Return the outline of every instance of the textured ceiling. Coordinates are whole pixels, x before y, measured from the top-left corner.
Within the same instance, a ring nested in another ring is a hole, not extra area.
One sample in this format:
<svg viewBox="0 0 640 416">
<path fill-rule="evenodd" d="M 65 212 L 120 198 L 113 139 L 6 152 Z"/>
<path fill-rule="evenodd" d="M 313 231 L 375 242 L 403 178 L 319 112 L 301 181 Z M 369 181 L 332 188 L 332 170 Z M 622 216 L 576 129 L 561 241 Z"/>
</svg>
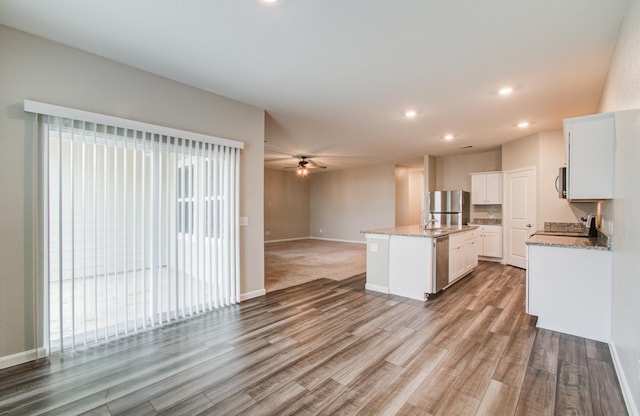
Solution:
<svg viewBox="0 0 640 416">
<path fill-rule="evenodd" d="M 0 23 L 246 103 L 266 109 L 266 148 L 289 154 L 312 154 L 331 169 L 382 163 L 407 163 L 421 159 L 423 154 L 446 155 L 492 149 L 506 142 L 537 132 L 561 128 L 561 119 L 596 112 L 627 0 L 401 0 L 280 0 L 272 5 L 256 0 L 92 0 L 0 0 Z M 282 153 L 266 153 L 266 167 L 283 167 Z M 506 84 L 516 87 L 510 97 L 498 96 L 497 89 Z M 402 116 L 407 109 L 415 109 L 418 115 L 411 121 Z M 525 119 L 532 123 L 526 131 L 515 125 Z M 456 135 L 451 142 L 441 138 L 447 131 Z"/>
</svg>

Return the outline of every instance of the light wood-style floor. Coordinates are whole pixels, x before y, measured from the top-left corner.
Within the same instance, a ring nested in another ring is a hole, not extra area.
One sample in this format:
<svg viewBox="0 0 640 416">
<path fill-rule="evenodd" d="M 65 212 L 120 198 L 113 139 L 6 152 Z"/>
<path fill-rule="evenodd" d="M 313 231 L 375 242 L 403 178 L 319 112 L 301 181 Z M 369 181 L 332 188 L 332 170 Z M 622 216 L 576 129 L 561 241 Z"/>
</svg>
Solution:
<svg viewBox="0 0 640 416">
<path fill-rule="evenodd" d="M 535 318 L 524 314 L 524 270 L 482 261 L 473 274 L 426 303 L 364 291 L 364 276 L 339 281 L 323 279 L 279 291 L 213 313 L 61 357 L 0 371 L 0 414 L 73 414 L 186 415 L 205 414 L 282 415 L 387 414 L 410 415 L 620 415 L 627 414 L 606 344 L 534 328 Z"/>
<path fill-rule="evenodd" d="M 333 280 L 343 280 L 366 272 L 366 244 L 349 243 L 312 239 L 297 240 L 269 243 L 265 244 L 265 290 L 269 292 L 297 285 L 321 278 L 325 278 Z"/>
</svg>

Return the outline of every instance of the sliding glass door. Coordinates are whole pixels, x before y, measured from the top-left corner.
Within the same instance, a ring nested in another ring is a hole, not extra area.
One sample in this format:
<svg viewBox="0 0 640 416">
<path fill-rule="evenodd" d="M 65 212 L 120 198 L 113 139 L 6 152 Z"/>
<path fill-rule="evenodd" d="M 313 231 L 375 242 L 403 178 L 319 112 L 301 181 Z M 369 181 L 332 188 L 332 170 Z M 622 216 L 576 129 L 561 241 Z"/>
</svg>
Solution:
<svg viewBox="0 0 640 416">
<path fill-rule="evenodd" d="M 46 187 L 43 198 L 46 210 L 44 222 L 45 270 L 49 301 L 48 316 L 50 349 L 59 350 L 95 343 L 234 303 L 239 300 L 238 239 L 238 181 L 240 149 L 231 146 L 101 123 L 47 115 L 40 115 L 40 127 L 45 165 Z"/>
</svg>

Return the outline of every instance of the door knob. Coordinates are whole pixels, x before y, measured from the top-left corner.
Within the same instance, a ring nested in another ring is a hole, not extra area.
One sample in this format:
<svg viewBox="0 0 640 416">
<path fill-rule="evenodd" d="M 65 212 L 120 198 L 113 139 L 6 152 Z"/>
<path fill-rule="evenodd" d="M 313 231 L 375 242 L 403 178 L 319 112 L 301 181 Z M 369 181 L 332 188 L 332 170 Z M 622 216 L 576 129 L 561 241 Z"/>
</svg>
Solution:
<svg viewBox="0 0 640 416">
<path fill-rule="evenodd" d="M 531 228 L 533 226 L 531 224 L 527 224 L 526 226 L 527 228 Z"/>
</svg>

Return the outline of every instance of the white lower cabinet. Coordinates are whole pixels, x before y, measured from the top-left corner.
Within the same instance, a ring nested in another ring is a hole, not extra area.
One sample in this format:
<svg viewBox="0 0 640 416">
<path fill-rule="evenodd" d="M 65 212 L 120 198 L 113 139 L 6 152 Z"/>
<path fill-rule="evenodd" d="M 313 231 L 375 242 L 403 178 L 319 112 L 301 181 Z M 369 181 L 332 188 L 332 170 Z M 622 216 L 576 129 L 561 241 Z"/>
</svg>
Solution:
<svg viewBox="0 0 640 416">
<path fill-rule="evenodd" d="M 538 327 L 609 343 L 611 335 L 611 296 L 612 274 L 612 251 L 535 245 L 528 245 L 528 256 L 526 294 L 526 303 L 527 313 L 538 316 L 537 323 Z"/>
<path fill-rule="evenodd" d="M 476 230 L 449 235 L 449 284 L 463 276 L 471 272 L 478 264 L 478 248 Z"/>
<path fill-rule="evenodd" d="M 482 225 L 478 230 L 478 255 L 486 257 L 502 258 L 502 227 L 498 225 Z"/>
</svg>

